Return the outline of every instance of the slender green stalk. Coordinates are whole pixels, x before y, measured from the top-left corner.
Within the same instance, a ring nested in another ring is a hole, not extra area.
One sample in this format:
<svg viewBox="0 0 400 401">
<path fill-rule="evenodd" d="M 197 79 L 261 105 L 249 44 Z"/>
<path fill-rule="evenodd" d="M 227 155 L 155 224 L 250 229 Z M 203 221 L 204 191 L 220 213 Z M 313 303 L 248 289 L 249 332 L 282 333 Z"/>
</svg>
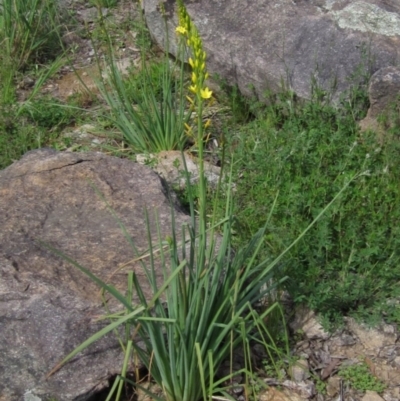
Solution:
<svg viewBox="0 0 400 401">
<path fill-rule="evenodd" d="M 106 399 L 106 401 L 110 401 L 114 398 L 111 398 L 115 395 L 114 394 L 117 390 L 119 384 L 121 380 L 123 380 L 123 378 L 120 378 L 122 377 L 118 375 L 115 380 L 112 387 L 111 388 Z"/>
<path fill-rule="evenodd" d="M 127 345 L 125 352 L 125 356 L 124 360 L 121 374 L 121 378 L 119 381 L 118 391 L 117 392 L 116 399 L 120 399 L 122 391 L 124 382 L 123 379 L 126 378 L 127 371 L 132 351 L 132 340 L 128 340 Z"/>
</svg>

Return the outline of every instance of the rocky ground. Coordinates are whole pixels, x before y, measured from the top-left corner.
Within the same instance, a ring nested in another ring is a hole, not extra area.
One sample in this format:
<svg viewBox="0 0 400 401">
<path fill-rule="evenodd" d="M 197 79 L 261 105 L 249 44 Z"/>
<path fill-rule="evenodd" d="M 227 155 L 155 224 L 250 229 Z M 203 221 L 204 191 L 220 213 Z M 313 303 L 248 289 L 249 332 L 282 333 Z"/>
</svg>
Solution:
<svg viewBox="0 0 400 401">
<path fill-rule="evenodd" d="M 378 401 L 383 399 L 387 401 L 400 400 L 400 350 L 398 329 L 395 325 L 383 324 L 374 328 L 369 328 L 351 318 L 345 318 L 345 327 L 332 334 L 326 333 L 312 312 L 305 310 L 298 310 L 291 325 L 293 333 L 299 333 L 300 337 L 292 349 L 293 355 L 299 358 L 297 363 L 292 368 L 287 378 L 290 381 L 283 385 L 291 392 L 295 391 L 300 397 L 320 400 L 349 400 Z M 375 387 L 375 379 L 385 385 L 385 390 L 378 395 L 377 391 L 357 391 L 357 382 L 363 382 L 366 388 L 374 388 L 379 391 L 379 386 Z M 361 363 L 366 367 L 364 374 L 359 369 L 348 370 L 355 381 L 344 380 L 345 375 L 341 370 L 351 366 L 355 367 Z M 318 389 L 323 391 L 318 393 Z"/>
</svg>

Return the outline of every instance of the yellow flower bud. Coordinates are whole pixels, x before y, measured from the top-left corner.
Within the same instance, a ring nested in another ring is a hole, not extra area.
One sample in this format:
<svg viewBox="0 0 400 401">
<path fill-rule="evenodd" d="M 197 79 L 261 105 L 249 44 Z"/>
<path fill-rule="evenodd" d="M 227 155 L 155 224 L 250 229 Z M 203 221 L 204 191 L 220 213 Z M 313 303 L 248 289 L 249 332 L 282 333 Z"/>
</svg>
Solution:
<svg viewBox="0 0 400 401">
<path fill-rule="evenodd" d="M 177 34 L 185 35 L 187 32 L 187 31 L 185 27 L 180 25 L 181 26 L 177 26 L 176 31 Z"/>
<path fill-rule="evenodd" d="M 200 90 L 200 94 L 202 98 L 207 99 L 211 98 L 212 94 L 212 91 L 208 90 L 210 89 L 206 87 L 205 88 Z"/>
</svg>

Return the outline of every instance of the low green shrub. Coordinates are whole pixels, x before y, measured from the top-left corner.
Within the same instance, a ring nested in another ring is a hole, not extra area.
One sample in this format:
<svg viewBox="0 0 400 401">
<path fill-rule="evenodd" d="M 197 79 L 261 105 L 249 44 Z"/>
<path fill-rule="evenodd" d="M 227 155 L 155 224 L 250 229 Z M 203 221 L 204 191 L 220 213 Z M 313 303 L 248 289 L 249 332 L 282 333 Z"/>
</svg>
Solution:
<svg viewBox="0 0 400 401">
<path fill-rule="evenodd" d="M 380 393 L 384 391 L 386 387 L 384 383 L 379 380 L 379 379 L 372 375 L 368 366 L 366 363 L 360 363 L 358 364 L 341 367 L 338 373 L 338 375 L 346 381 L 355 389 L 361 391 L 374 391 Z"/>
<path fill-rule="evenodd" d="M 373 132 L 359 134 L 356 119 L 363 116 L 358 101 L 366 98 L 357 93 L 353 106 L 349 101 L 339 109 L 329 105 L 313 101 L 294 108 L 279 102 L 265 111 L 265 116 L 254 121 L 231 138 L 231 147 L 235 155 L 234 180 L 237 184 L 236 211 L 241 227 L 238 231 L 242 242 L 258 229 L 268 214 L 274 197 L 278 194 L 278 201 L 268 228 L 265 253 L 275 257 L 296 238 L 352 176 L 360 174 L 342 196 L 296 246 L 281 263 L 281 273 L 290 276 L 286 284 L 295 301 L 307 303 L 310 307 L 320 312 L 330 321 L 338 321 L 343 314 L 354 314 L 365 319 L 373 320 L 383 315 L 390 321 L 400 321 L 400 314 L 394 299 L 400 295 L 398 283 L 400 278 L 400 160 L 398 156 L 400 145 L 396 137 L 388 137 L 381 145 Z"/>
</svg>

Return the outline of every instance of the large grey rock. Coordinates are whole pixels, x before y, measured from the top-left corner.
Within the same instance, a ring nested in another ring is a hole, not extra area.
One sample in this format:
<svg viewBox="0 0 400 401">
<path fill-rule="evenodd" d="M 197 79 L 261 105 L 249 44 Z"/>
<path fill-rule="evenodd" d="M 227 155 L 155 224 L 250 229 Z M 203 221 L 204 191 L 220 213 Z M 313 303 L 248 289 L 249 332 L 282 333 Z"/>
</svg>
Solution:
<svg viewBox="0 0 400 401">
<path fill-rule="evenodd" d="M 347 89 L 351 84 L 349 77 L 361 70 L 371 74 L 384 67 L 400 64 L 400 2 L 396 0 L 286 0 L 274 1 L 256 0 L 251 2 L 243 0 L 222 0 L 216 1 L 199 0 L 184 2 L 202 37 L 208 56 L 208 65 L 210 72 L 218 74 L 232 84 L 237 84 L 243 93 L 250 94 L 249 85 L 253 85 L 257 95 L 261 97 L 266 89 L 279 91 L 282 80 L 301 98 L 310 98 L 313 79 L 318 86 L 328 90 L 333 86 L 336 88 L 335 97 Z M 143 0 L 147 24 L 153 37 L 160 45 L 165 47 L 165 26 L 159 10 L 159 0 Z M 176 53 L 174 27 L 177 22 L 174 0 L 168 0 L 165 4 L 170 32 L 170 52 Z"/>
<path fill-rule="evenodd" d="M 141 279 L 143 273 L 138 263 L 131 263 L 113 275 L 119 266 L 132 260 L 134 254 L 116 221 L 91 185 L 95 185 L 125 225 L 140 252 L 147 248 L 145 216 L 145 207 L 149 212 L 151 228 L 155 232 L 154 212 L 158 211 L 163 236 L 170 234 L 171 209 L 158 176 L 148 168 L 132 162 L 95 153 L 62 153 L 47 149 L 28 153 L 19 161 L 0 172 L 0 401 L 36 399 L 44 400 L 51 396 L 59 400 L 85 400 L 92 394 L 107 386 L 110 377 L 120 372 L 122 364 L 122 353 L 115 336 L 111 335 L 81 354 L 47 380 L 45 375 L 73 349 L 106 323 L 96 319 L 104 313 L 98 288 L 78 270 L 35 242 L 40 239 L 52 245 L 121 290 L 126 288 L 127 271 L 133 268 Z M 183 223 L 187 217 L 176 211 L 177 224 Z M 145 293 L 150 294 L 150 289 L 144 284 Z"/>
</svg>

